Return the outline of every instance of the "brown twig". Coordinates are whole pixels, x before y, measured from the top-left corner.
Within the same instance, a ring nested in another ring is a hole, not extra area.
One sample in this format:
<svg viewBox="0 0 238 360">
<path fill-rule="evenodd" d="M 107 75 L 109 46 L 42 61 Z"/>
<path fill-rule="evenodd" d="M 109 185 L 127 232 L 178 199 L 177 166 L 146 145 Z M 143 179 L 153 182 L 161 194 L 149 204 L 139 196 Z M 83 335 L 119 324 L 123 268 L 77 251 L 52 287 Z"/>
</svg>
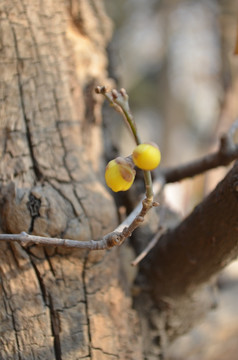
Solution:
<svg viewBox="0 0 238 360">
<path fill-rule="evenodd" d="M 226 166 L 230 164 L 234 160 L 238 159 L 238 144 L 235 144 L 233 140 L 234 135 L 238 128 L 238 120 L 236 120 L 231 127 L 227 134 L 223 135 L 220 140 L 220 145 L 219 150 L 215 152 L 207 155 L 196 160 L 183 165 L 169 168 L 161 169 L 159 173 L 160 176 L 164 177 L 165 183 L 170 183 L 179 181 L 185 178 L 192 177 L 196 175 L 200 174 L 208 170 L 210 170 L 220 166 Z"/>
</svg>

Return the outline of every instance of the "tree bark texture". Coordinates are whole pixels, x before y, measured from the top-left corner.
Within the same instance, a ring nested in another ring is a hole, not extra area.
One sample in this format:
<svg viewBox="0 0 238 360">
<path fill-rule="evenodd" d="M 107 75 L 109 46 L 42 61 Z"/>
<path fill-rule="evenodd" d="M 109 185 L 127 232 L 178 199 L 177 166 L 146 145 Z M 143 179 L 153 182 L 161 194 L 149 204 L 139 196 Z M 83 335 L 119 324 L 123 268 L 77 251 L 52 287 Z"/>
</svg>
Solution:
<svg viewBox="0 0 238 360">
<path fill-rule="evenodd" d="M 157 359 L 162 349 L 165 354 L 167 344 L 176 337 L 187 332 L 195 323 L 201 320 L 209 309 L 215 306 L 217 301 L 214 283 L 214 276 L 233 260 L 237 258 L 238 252 L 238 164 L 237 161 L 226 176 L 202 203 L 197 206 L 189 216 L 177 225 L 172 227 L 161 238 L 154 248 L 142 262 L 140 272 L 137 278 L 138 292 L 135 298 L 135 306 L 140 311 L 142 326 L 149 336 L 144 341 L 144 350 L 150 360 Z M 147 306 L 143 307 L 146 302 Z"/>
<path fill-rule="evenodd" d="M 194 288 L 202 284 L 208 279 L 237 257 L 238 251 L 238 162 L 236 162 L 233 168 L 202 203 L 198 205 L 190 215 L 176 227 L 170 230 L 158 243 L 148 260 L 149 271 L 154 275 L 150 278 L 156 287 L 153 286 L 155 298 L 159 298 L 184 295 L 193 292 Z"/>
<path fill-rule="evenodd" d="M 101 99 L 94 96 L 93 87 L 107 80 L 107 57 L 105 49 L 111 34 L 111 25 L 99 0 L 30 0 L 2 0 L 0 6 L 0 131 L 1 231 L 9 233 L 30 232 L 37 235 L 87 240 L 99 238 L 116 227 L 117 215 L 114 202 L 100 181 L 102 164 L 102 144 L 100 116 Z M 14 244 L 1 243 L 0 248 L 0 356 L 2 360 L 17 359 L 21 360 L 40 359 L 74 360 L 79 359 L 141 359 L 141 340 L 135 313 L 131 308 L 131 300 L 125 293 L 121 282 L 118 250 L 95 252 L 65 250 L 61 248 L 31 246 L 27 248 Z"/>
</svg>

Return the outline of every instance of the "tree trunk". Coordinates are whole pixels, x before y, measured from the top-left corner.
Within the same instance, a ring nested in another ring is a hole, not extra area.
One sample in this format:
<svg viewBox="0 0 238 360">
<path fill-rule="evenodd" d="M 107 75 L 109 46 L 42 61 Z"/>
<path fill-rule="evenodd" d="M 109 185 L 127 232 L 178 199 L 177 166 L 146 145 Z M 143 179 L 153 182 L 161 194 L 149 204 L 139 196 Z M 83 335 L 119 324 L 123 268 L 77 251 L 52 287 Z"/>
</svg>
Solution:
<svg viewBox="0 0 238 360">
<path fill-rule="evenodd" d="M 117 216 L 114 203 L 101 182 L 102 143 L 100 117 L 101 97 L 95 98 L 93 91 L 95 84 L 105 84 L 107 76 L 107 58 L 105 49 L 111 33 L 111 25 L 103 10 L 101 1 L 71 0 L 53 1 L 25 0 L 7 1 L 1 1 L 0 10 L 0 62 L 1 142 L 1 232 L 16 233 L 24 231 L 43 236 L 55 236 L 81 240 L 95 239 L 112 230 L 116 223 Z M 131 301 L 121 286 L 118 250 L 93 252 L 67 250 L 60 248 L 31 246 L 26 249 L 18 244 L 1 243 L 0 248 L 0 356 L 1 360 L 18 359 L 73 359 L 141 359 L 140 337 L 137 333 L 137 319 L 131 307 Z"/>
</svg>

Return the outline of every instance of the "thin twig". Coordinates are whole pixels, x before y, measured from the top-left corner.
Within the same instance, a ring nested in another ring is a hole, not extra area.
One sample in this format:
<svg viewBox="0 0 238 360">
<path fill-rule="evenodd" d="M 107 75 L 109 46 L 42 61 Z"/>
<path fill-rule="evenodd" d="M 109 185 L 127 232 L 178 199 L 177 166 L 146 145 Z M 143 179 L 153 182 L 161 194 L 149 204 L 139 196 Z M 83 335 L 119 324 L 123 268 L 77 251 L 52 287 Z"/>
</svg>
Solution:
<svg viewBox="0 0 238 360">
<path fill-rule="evenodd" d="M 149 210 L 146 203 L 140 202 L 138 205 L 129 215 L 113 232 L 109 233 L 99 240 L 95 240 L 81 241 L 69 239 L 55 238 L 30 235 L 25 232 L 18 234 L 0 234 L 0 241 L 14 242 L 16 241 L 29 246 L 33 244 L 47 245 L 54 246 L 62 246 L 72 248 L 86 249 L 93 250 L 100 250 L 109 249 L 112 247 L 121 245 L 126 239 L 134 230 L 135 228 L 139 226 L 144 219 L 144 217 Z M 155 196 L 160 192 L 164 184 L 163 178 L 158 178 L 155 182 L 153 188 Z M 155 202 L 151 206 L 156 206 L 159 204 Z"/>
<path fill-rule="evenodd" d="M 117 233 L 111 233 L 107 234 L 104 238 L 99 241 L 92 240 L 86 241 L 82 241 L 67 239 L 58 238 L 44 237 L 40 236 L 30 235 L 25 232 L 18 234 L 0 234 L 0 241 L 14 242 L 16 241 L 29 246 L 33 244 L 37 244 L 55 246 L 62 246 L 66 247 L 75 248 L 95 250 L 100 250 L 107 249 L 117 244 L 119 241 Z"/>
<path fill-rule="evenodd" d="M 151 250 L 156 244 L 160 238 L 164 233 L 166 229 L 167 228 L 161 227 L 160 228 L 158 231 L 151 240 L 146 247 L 131 263 L 132 267 L 133 266 L 139 265 L 137 264 L 143 260 L 143 259 Z"/>
<path fill-rule="evenodd" d="M 152 203 L 147 201 L 145 198 L 142 203 L 142 207 L 139 213 L 133 219 L 128 226 L 123 226 L 122 231 L 116 231 L 119 227 L 114 231 L 105 235 L 103 238 L 97 241 L 95 240 L 82 241 L 66 239 L 45 237 L 40 236 L 30 235 L 25 232 L 18 234 L 0 234 L 0 241 L 5 241 L 12 242 L 16 241 L 28 245 L 37 244 L 46 245 L 63 246 L 67 247 L 84 249 L 95 250 L 100 250 L 109 249 L 115 246 L 121 245 L 144 220 L 145 216 L 152 207 L 158 206 L 158 203 L 154 202 Z"/>
</svg>

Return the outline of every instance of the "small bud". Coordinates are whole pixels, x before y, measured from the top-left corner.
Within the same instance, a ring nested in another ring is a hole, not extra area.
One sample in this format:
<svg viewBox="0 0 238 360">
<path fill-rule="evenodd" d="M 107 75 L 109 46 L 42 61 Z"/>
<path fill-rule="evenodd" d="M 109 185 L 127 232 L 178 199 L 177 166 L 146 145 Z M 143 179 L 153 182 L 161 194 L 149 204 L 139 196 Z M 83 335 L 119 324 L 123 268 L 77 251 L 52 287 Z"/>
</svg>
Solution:
<svg viewBox="0 0 238 360">
<path fill-rule="evenodd" d="M 118 93 L 116 89 L 113 89 L 111 92 L 113 99 L 117 99 L 118 97 Z"/>
<path fill-rule="evenodd" d="M 115 158 L 117 159 L 112 160 L 107 164 L 105 172 L 105 178 L 107 186 L 113 190 L 115 192 L 128 190 L 132 185 L 134 181 L 135 175 L 135 171 L 133 168 L 133 166 L 130 161 L 121 157 Z"/>
<path fill-rule="evenodd" d="M 161 154 L 159 149 L 157 145 L 153 143 L 149 143 L 145 144 L 141 144 L 136 147 L 133 152 L 132 157 L 134 164 L 139 168 L 143 170 L 152 170 L 156 168 L 159 164 L 161 159 Z"/>
<path fill-rule="evenodd" d="M 104 86 L 96 86 L 95 91 L 97 94 L 105 94 L 107 91 L 106 87 Z"/>
<path fill-rule="evenodd" d="M 120 93 L 124 99 L 124 100 L 128 101 L 128 97 L 129 98 L 127 94 L 125 89 L 123 88 L 121 88 L 120 91 Z"/>
</svg>

